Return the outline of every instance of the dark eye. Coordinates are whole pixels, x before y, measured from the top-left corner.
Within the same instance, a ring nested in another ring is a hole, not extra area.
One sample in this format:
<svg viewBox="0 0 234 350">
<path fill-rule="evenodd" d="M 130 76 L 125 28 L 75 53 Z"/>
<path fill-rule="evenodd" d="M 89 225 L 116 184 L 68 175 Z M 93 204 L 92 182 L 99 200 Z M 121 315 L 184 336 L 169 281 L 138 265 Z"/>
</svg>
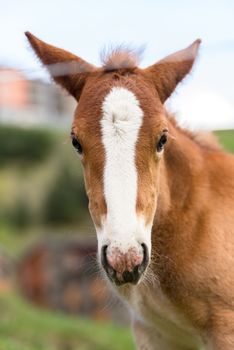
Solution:
<svg viewBox="0 0 234 350">
<path fill-rule="evenodd" d="M 167 134 L 163 134 L 160 138 L 157 144 L 157 152 L 161 152 L 163 150 L 165 143 L 166 145 L 167 139 Z"/>
<path fill-rule="evenodd" d="M 82 154 L 82 147 L 80 143 L 76 137 L 72 136 L 72 144 L 75 149 L 76 149 L 79 154 Z"/>
</svg>

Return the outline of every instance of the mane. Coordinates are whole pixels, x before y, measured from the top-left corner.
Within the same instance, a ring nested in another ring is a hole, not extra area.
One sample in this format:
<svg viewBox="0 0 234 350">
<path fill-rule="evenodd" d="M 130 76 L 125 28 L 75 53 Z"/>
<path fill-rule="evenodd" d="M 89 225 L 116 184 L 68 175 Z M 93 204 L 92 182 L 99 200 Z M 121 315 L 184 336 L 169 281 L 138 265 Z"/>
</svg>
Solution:
<svg viewBox="0 0 234 350">
<path fill-rule="evenodd" d="M 212 151 L 221 151 L 223 148 L 221 144 L 219 142 L 217 137 L 211 132 L 200 131 L 198 132 L 194 132 L 184 128 L 180 127 L 177 122 L 174 115 L 172 114 L 166 113 L 168 114 L 168 118 L 175 128 L 188 137 L 192 140 L 199 146 L 204 149 L 206 149 Z"/>
<path fill-rule="evenodd" d="M 121 69 L 129 69 L 137 67 L 139 65 L 144 49 L 143 47 L 139 48 L 138 49 L 123 45 L 121 45 L 114 48 L 105 48 L 101 51 L 100 56 L 102 66 L 105 71 L 109 71 Z"/>
</svg>

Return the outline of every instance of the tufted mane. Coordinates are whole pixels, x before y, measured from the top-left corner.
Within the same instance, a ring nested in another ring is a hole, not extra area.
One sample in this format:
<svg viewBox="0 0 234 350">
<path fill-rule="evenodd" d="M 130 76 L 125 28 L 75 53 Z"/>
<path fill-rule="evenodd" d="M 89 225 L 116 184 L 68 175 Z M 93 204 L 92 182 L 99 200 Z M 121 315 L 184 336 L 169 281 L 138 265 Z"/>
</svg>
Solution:
<svg viewBox="0 0 234 350">
<path fill-rule="evenodd" d="M 114 48 L 109 49 L 105 48 L 102 50 L 100 55 L 102 66 L 103 67 L 105 71 L 110 71 L 119 69 L 130 68 L 134 68 L 138 66 L 141 60 L 141 59 L 144 49 L 143 47 L 136 49 L 123 45 L 121 45 Z"/>
</svg>

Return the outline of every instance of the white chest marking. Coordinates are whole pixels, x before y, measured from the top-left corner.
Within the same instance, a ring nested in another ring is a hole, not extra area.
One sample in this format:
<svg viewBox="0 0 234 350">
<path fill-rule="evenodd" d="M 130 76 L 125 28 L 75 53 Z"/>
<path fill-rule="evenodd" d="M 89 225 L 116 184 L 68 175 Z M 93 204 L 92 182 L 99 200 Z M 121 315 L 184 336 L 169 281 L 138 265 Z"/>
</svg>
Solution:
<svg viewBox="0 0 234 350">
<path fill-rule="evenodd" d="M 104 194 L 107 205 L 107 215 L 105 229 L 108 236 L 108 226 L 112 237 L 122 232 L 125 235 L 131 235 L 136 234 L 137 217 L 136 212 L 137 188 L 137 172 L 135 159 L 136 155 L 136 144 L 138 136 L 143 120 L 143 112 L 139 105 L 139 102 L 133 92 L 121 87 L 114 87 L 106 97 L 102 106 L 103 116 L 101 120 L 102 141 L 105 149 L 104 189 Z"/>
</svg>

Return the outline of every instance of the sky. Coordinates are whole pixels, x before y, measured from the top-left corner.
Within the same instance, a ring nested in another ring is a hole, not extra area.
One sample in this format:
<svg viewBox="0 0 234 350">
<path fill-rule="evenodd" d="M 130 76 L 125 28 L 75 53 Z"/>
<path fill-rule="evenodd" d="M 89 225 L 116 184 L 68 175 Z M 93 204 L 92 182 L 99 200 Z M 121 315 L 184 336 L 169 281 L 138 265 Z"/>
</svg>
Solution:
<svg viewBox="0 0 234 350">
<path fill-rule="evenodd" d="M 141 64 L 142 68 L 152 64 L 169 54 L 186 47 L 199 37 L 203 40 L 198 59 L 192 72 L 180 85 L 172 96 L 167 102 L 167 107 L 176 114 L 178 121 L 184 126 L 194 129 L 216 129 L 234 128 L 234 0 L 160 0 L 83 0 L 0 0 L 0 65 L 17 67 L 30 77 L 48 78 L 33 54 L 23 33 L 28 30 L 44 41 L 72 52 L 96 65 L 100 64 L 99 57 L 100 50 L 105 46 L 116 45 L 123 43 L 138 47 L 145 46 L 145 51 Z"/>
</svg>

